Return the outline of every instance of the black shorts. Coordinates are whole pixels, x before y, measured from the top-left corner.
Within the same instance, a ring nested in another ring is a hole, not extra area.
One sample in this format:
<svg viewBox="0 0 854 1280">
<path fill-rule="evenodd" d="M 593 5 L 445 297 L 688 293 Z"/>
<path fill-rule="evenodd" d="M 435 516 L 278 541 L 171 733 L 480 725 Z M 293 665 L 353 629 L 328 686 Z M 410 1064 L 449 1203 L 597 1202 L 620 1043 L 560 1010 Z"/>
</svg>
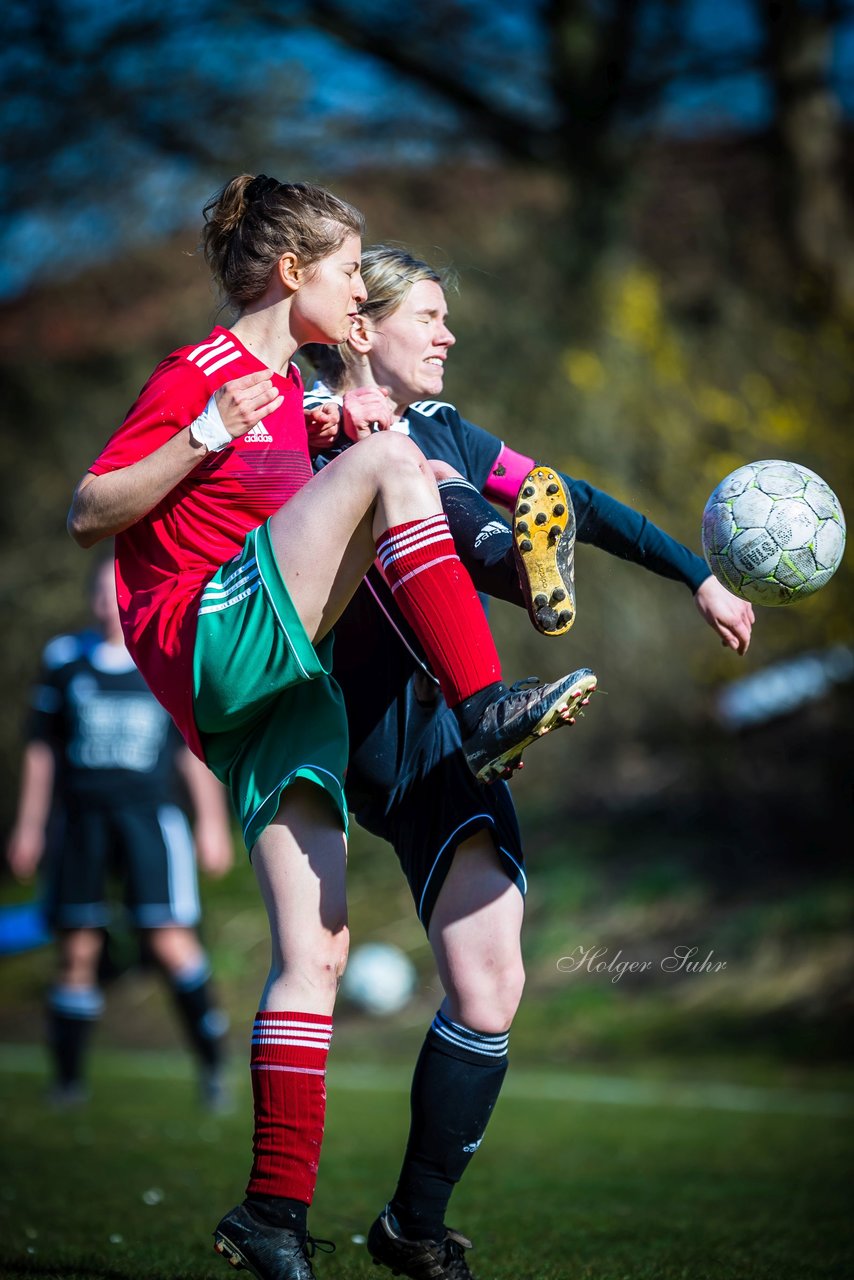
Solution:
<svg viewBox="0 0 854 1280">
<path fill-rule="evenodd" d="M 115 916 L 112 903 L 114 881 L 135 926 L 143 929 L 176 925 L 193 927 L 201 920 L 195 854 L 189 824 L 183 811 L 175 804 L 137 804 L 112 807 L 72 799 L 64 806 L 51 841 L 47 866 L 46 915 L 52 927 L 62 929 L 107 927 Z"/>
<path fill-rule="evenodd" d="M 509 787 L 503 781 L 487 785 L 477 782 L 464 760 L 456 718 L 447 710 L 436 716 L 430 732 L 424 736 L 402 771 L 403 778 L 381 802 L 375 795 L 368 796 L 359 779 L 358 757 L 351 762 L 347 785 L 355 818 L 369 832 L 392 843 L 410 887 L 420 921 L 427 930 L 434 907 L 458 846 L 479 830 L 490 829 L 503 869 L 524 897 L 527 887 L 520 831 Z"/>
</svg>

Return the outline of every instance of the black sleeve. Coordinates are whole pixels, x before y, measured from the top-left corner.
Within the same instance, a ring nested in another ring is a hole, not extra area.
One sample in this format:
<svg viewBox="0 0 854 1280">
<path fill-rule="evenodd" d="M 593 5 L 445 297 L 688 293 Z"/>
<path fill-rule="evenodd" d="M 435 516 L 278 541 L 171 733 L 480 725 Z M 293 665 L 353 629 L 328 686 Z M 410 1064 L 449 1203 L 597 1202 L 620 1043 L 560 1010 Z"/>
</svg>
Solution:
<svg viewBox="0 0 854 1280">
<path fill-rule="evenodd" d="M 634 562 L 667 578 L 685 583 L 694 592 L 711 573 L 705 561 L 648 520 L 645 516 L 585 482 L 560 473 L 563 481 L 567 486 L 575 509 L 578 541 L 594 545 L 620 558 Z"/>
<path fill-rule="evenodd" d="M 25 714 L 24 731 L 24 739 L 26 743 L 37 741 L 45 742 L 54 747 L 59 746 L 62 738 L 63 722 L 64 694 L 58 679 L 58 671 L 49 664 L 43 661 L 39 674 L 31 689 L 29 703 Z"/>
<path fill-rule="evenodd" d="M 467 461 L 467 478 L 482 492 L 488 480 L 493 467 L 503 447 L 501 440 L 484 429 L 464 419 L 454 410 L 457 421 L 461 449 Z"/>
</svg>

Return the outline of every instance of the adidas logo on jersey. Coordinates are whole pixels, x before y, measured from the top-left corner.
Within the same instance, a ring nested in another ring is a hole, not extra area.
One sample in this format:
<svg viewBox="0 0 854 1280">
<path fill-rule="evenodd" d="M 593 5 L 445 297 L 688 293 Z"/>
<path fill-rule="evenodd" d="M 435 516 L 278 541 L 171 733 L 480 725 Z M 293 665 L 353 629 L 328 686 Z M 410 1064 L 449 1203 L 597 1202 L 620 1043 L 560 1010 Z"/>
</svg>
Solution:
<svg viewBox="0 0 854 1280">
<path fill-rule="evenodd" d="M 244 441 L 251 444 L 260 443 L 272 443 L 273 439 L 262 423 L 258 423 L 243 437 Z"/>
</svg>

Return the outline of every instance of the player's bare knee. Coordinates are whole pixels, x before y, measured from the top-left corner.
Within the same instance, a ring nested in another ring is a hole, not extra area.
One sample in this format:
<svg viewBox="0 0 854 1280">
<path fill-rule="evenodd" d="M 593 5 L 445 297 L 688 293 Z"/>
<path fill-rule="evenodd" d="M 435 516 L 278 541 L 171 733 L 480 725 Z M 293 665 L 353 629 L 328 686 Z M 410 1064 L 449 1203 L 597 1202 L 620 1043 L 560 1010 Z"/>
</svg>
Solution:
<svg viewBox="0 0 854 1280">
<path fill-rule="evenodd" d="M 492 965 L 480 970 L 471 969 L 454 990 L 448 993 L 463 1024 L 485 1034 L 500 1034 L 509 1030 L 521 1001 L 525 980 L 524 969 L 520 960 L 506 965 Z"/>
<path fill-rule="evenodd" d="M 461 473 L 455 468 L 442 460 L 432 458 L 428 460 L 428 465 L 433 474 L 434 478 L 438 481 L 462 478 Z"/>
<path fill-rule="evenodd" d="M 419 477 L 432 482 L 432 473 L 423 454 L 415 444 L 400 432 L 377 432 L 364 443 L 371 447 L 370 464 L 378 480 L 383 484 L 390 480 L 397 484 L 406 476 Z"/>
<path fill-rule="evenodd" d="M 325 990 L 336 990 L 345 970 L 349 949 L 349 931 L 344 924 L 325 933 L 316 945 L 304 951 L 301 960 L 301 968 L 313 985 Z"/>
</svg>

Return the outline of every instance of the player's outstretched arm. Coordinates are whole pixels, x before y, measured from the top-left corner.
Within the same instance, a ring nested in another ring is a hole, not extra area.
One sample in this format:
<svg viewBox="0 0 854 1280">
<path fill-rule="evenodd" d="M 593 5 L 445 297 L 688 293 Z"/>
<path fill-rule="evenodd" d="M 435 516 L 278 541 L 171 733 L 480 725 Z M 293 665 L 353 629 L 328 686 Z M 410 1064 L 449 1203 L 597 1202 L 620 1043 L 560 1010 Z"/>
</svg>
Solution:
<svg viewBox="0 0 854 1280">
<path fill-rule="evenodd" d="M 753 609 L 749 602 L 740 599 L 727 590 L 710 574 L 694 593 L 694 601 L 701 616 L 719 636 L 722 644 L 742 656 L 747 652 L 755 619 Z"/>
<path fill-rule="evenodd" d="M 23 757 L 17 816 L 7 845 L 7 861 L 14 875 L 20 880 L 28 880 L 34 875 L 44 852 L 46 831 L 53 793 L 55 770 L 53 750 L 47 742 L 33 741 L 26 745 Z"/>
<path fill-rule="evenodd" d="M 234 857 L 229 808 L 225 789 L 204 763 L 187 748 L 182 748 L 177 754 L 175 763 L 186 783 L 194 815 L 193 831 L 197 858 L 200 868 L 211 876 L 220 877 L 232 868 Z"/>
</svg>

